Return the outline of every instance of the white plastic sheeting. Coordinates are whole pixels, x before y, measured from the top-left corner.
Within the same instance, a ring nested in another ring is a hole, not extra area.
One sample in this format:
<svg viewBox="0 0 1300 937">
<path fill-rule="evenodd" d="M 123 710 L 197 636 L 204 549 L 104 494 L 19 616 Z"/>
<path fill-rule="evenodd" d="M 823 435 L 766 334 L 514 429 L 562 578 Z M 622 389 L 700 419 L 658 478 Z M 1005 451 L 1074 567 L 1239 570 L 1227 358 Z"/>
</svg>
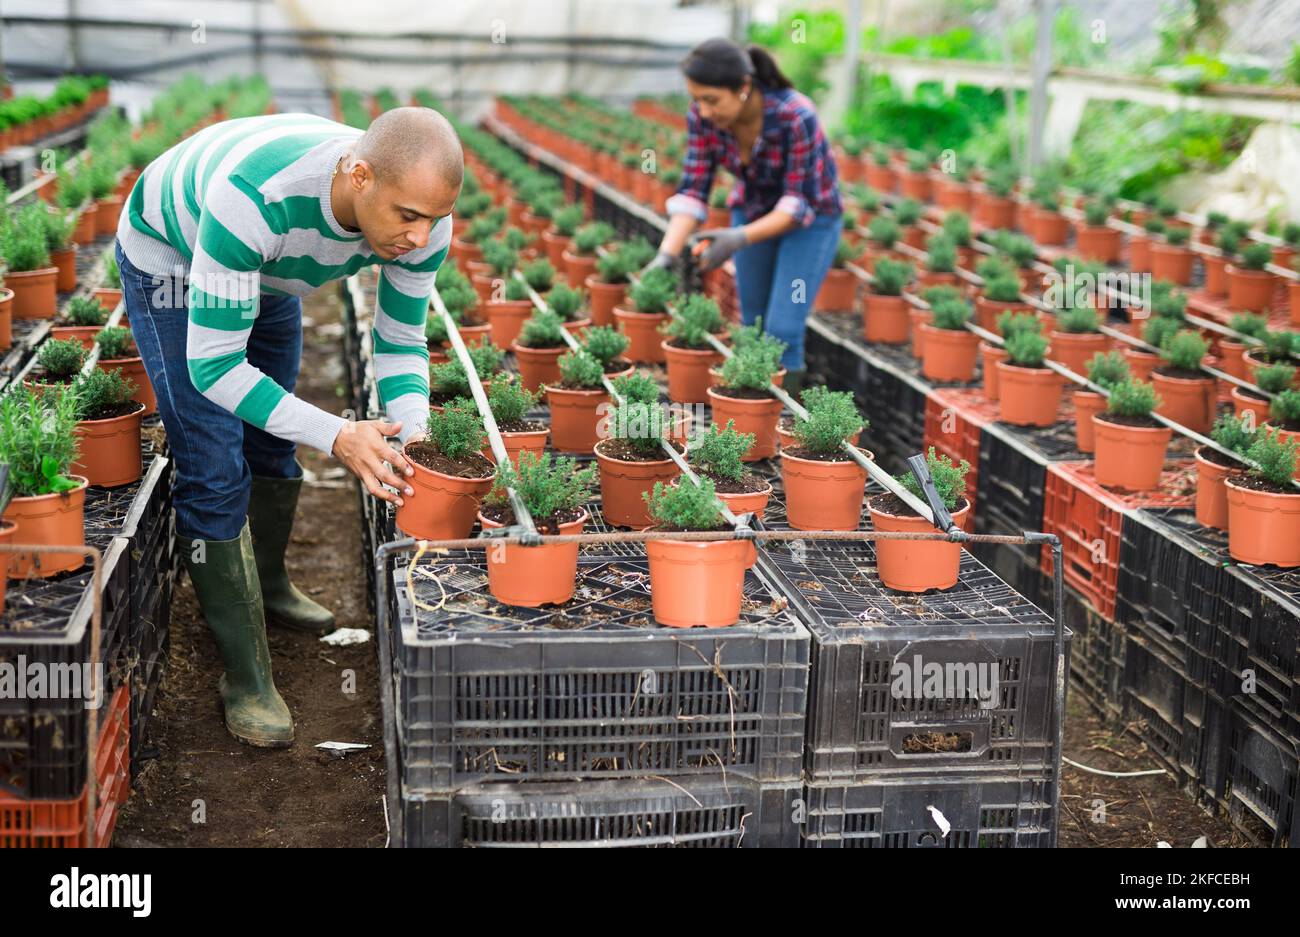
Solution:
<svg viewBox="0 0 1300 937">
<path fill-rule="evenodd" d="M 1220 211 L 1233 218 L 1239 218 L 1260 226 L 1271 217 L 1286 219 L 1300 218 L 1300 130 L 1291 125 L 1262 124 L 1255 130 L 1241 155 L 1224 170 L 1214 175 L 1176 180 L 1170 194 L 1180 204 L 1195 212 Z"/>
</svg>

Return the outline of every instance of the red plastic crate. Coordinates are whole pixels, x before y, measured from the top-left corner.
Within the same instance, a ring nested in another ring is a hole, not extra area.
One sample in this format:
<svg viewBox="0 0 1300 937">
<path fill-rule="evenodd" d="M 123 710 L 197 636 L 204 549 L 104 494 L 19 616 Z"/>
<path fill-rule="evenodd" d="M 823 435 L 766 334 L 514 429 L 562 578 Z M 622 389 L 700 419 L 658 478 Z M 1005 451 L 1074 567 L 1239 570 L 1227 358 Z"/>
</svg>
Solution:
<svg viewBox="0 0 1300 937">
<path fill-rule="evenodd" d="M 65 800 L 23 799 L 0 793 L 0 848 L 78 848 L 84 846 L 89 788 L 78 797 Z M 93 839 L 96 848 L 105 848 L 110 843 L 120 809 L 129 795 L 130 774 L 129 714 L 130 686 L 125 684 L 116 690 L 105 712 L 96 759 L 96 809 Z"/>
<path fill-rule="evenodd" d="M 1044 500 L 1043 531 L 1056 534 L 1061 540 L 1065 564 L 1063 580 L 1091 603 L 1094 609 L 1108 620 L 1114 620 L 1123 516 L 1127 511 L 1144 508 L 1192 507 L 1195 500 L 1195 468 L 1191 462 L 1167 460 L 1158 490 L 1138 493 L 1117 492 L 1102 486 L 1096 481 L 1093 462 L 1053 462 L 1047 466 Z M 1041 551 L 1040 567 L 1049 577 L 1053 572 L 1051 549 L 1045 546 Z"/>
</svg>

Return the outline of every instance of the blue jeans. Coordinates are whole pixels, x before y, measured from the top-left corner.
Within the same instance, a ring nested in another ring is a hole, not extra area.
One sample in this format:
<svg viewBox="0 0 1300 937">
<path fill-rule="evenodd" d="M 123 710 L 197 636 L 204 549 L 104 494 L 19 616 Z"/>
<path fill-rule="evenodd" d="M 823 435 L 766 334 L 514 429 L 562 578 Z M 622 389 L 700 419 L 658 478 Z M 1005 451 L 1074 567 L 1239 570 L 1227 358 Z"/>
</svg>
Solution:
<svg viewBox="0 0 1300 937">
<path fill-rule="evenodd" d="M 123 298 L 135 342 L 153 386 L 175 465 L 173 488 L 178 536 L 209 540 L 230 540 L 239 536 L 247 513 L 252 475 L 295 479 L 303 473 L 295 458 L 296 444 L 268 434 L 205 398 L 191 382 L 186 356 L 188 317 L 185 278 L 155 277 L 134 267 L 117 244 L 116 257 L 122 280 Z M 247 360 L 292 394 L 299 370 L 302 344 L 301 299 L 263 294 L 246 350 Z"/>
<path fill-rule="evenodd" d="M 806 323 L 818 291 L 832 263 L 842 230 L 842 215 L 817 215 L 811 225 L 794 229 L 782 236 L 748 246 L 734 254 L 737 289 L 743 323 L 750 326 L 761 316 L 765 331 L 785 342 L 788 347 L 781 360 L 782 365 L 791 370 L 804 369 L 804 342 Z M 732 225 L 743 225 L 745 221 L 740 209 L 732 209 Z"/>
</svg>

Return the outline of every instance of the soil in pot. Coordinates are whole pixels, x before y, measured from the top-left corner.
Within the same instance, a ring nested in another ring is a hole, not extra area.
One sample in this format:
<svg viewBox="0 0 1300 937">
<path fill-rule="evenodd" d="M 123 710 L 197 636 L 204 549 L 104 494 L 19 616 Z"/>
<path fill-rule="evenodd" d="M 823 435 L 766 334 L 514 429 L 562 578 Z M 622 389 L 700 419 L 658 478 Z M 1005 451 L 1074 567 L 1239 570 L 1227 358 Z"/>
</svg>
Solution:
<svg viewBox="0 0 1300 937">
<path fill-rule="evenodd" d="M 950 588 L 957 583 L 961 556 L 961 544 L 942 541 L 877 540 L 873 544 L 876 552 L 878 573 L 885 587 L 898 591 L 913 592 Z M 867 500 L 873 528 L 883 532 L 908 532 L 933 533 L 937 530 L 931 523 L 913 512 L 901 499 L 891 493 L 882 493 Z M 969 500 L 963 498 L 950 513 L 959 527 L 963 527 L 970 508 Z"/>
<path fill-rule="evenodd" d="M 686 628 L 701 626 L 713 628 L 733 625 L 739 620 L 745 572 L 754 562 L 755 552 L 753 543 L 748 541 L 696 541 L 654 540 L 646 544 L 649 566 L 653 615 L 660 624 L 671 627 Z"/>
<path fill-rule="evenodd" d="M 1095 477 L 1102 486 L 1133 491 L 1149 491 L 1159 488 L 1166 453 L 1173 431 L 1147 416 L 1128 416 L 1104 412 L 1094 416 L 1095 454 Z"/>
<path fill-rule="evenodd" d="M 574 595 L 579 551 L 579 543 L 534 546 L 506 545 L 501 548 L 502 554 L 490 558 L 487 564 L 489 588 L 492 595 L 504 604 L 523 607 L 534 607 L 568 602 Z M 574 509 L 546 518 L 533 517 L 538 533 L 570 535 L 580 533 L 589 517 L 585 510 Z M 488 505 L 477 515 L 485 530 L 509 526 L 515 522 L 513 510 L 507 505 Z"/>
<path fill-rule="evenodd" d="M 815 452 L 799 447 L 781 450 L 782 475 L 787 504 L 787 519 L 791 528 L 801 530 L 855 530 L 860 526 L 867 474 L 857 463 L 843 457 L 842 453 Z"/>
<path fill-rule="evenodd" d="M 669 483 L 679 475 L 680 471 L 674 461 L 661 451 L 649 456 L 626 439 L 603 439 L 595 445 L 594 450 L 599 467 L 602 515 L 609 524 L 640 529 L 651 526 L 654 522 L 642 494 L 652 490 L 656 481 Z M 673 443 L 680 453 L 685 448 L 679 443 Z"/>
<path fill-rule="evenodd" d="M 703 477 L 709 478 L 714 484 L 716 496 L 736 515 L 752 512 L 761 520 L 773 490 L 772 485 L 753 473 L 745 473 L 739 481 L 704 472 L 698 472 Z"/>
<path fill-rule="evenodd" d="M 404 499 L 404 503 L 396 509 L 395 521 L 397 528 L 409 536 L 421 539 L 457 539 L 467 537 L 472 529 L 481 501 L 491 487 L 496 467 L 479 453 L 472 453 L 459 460 L 445 458 L 431 443 L 421 441 L 407 444 L 403 452 L 416 471 L 408 480 L 415 494 Z"/>
</svg>

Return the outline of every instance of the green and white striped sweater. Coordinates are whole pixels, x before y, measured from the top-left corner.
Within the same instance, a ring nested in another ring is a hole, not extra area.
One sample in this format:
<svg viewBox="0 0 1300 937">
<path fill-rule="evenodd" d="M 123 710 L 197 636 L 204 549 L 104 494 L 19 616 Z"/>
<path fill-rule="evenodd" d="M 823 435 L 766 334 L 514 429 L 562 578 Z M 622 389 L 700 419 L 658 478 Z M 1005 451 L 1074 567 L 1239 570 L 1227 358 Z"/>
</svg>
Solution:
<svg viewBox="0 0 1300 937">
<path fill-rule="evenodd" d="M 378 391 L 390 420 L 402 420 L 401 440 L 423 427 L 428 417 L 428 353 L 423 329 L 436 274 L 451 241 L 452 216 L 437 221 L 426 246 L 388 262 L 374 255 L 362 234 L 346 231 L 333 215 L 329 194 L 337 162 L 360 135 L 357 129 L 308 114 L 274 114 L 216 123 L 169 149 L 146 168 L 133 188 L 116 234 L 125 254 L 142 272 L 163 277 L 188 276 L 187 362 L 193 384 L 205 397 L 271 434 L 329 452 L 345 420 L 294 397 L 246 360 L 246 347 L 258 307 L 258 293 L 303 295 L 376 262 L 381 266 L 372 338 Z"/>
</svg>

